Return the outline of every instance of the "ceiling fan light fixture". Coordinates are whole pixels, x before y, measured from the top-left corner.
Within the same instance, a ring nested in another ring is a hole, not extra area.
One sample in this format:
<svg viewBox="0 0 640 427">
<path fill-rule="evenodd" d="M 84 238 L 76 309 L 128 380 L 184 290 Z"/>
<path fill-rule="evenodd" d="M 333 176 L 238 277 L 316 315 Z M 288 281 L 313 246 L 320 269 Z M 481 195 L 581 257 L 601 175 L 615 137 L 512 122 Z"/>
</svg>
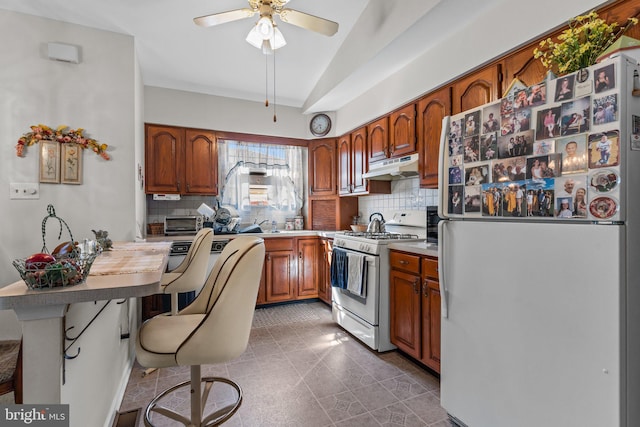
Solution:
<svg viewBox="0 0 640 427">
<path fill-rule="evenodd" d="M 272 47 L 274 50 L 282 47 L 286 45 L 287 44 L 285 39 L 283 35 L 279 29 L 274 24 L 274 34 L 272 39 L 271 40 Z"/>
<path fill-rule="evenodd" d="M 257 26 L 254 26 L 250 31 L 246 37 L 246 41 L 253 46 L 259 49 L 261 49 L 264 41 L 257 29 Z"/>
<path fill-rule="evenodd" d="M 272 39 L 274 32 L 274 26 L 272 21 L 269 17 L 263 16 L 258 21 L 255 27 L 258 33 L 263 40 Z"/>
</svg>

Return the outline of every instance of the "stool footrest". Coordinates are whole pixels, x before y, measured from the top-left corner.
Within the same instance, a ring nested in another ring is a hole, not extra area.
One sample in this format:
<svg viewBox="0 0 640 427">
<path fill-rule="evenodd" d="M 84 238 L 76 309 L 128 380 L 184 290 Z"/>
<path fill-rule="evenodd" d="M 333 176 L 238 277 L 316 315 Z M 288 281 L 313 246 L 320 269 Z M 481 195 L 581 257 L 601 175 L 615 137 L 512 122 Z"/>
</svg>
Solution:
<svg viewBox="0 0 640 427">
<path fill-rule="evenodd" d="M 226 421 L 237 412 L 242 402 L 243 395 L 241 387 L 235 382 L 223 377 L 202 377 L 199 382 L 206 384 L 202 396 L 191 395 L 192 407 L 194 404 L 194 399 L 202 400 L 199 405 L 201 409 L 198 419 L 190 419 L 179 413 L 171 409 L 159 405 L 160 401 L 167 396 L 178 389 L 185 387 L 190 386 L 193 380 L 183 382 L 169 388 L 159 394 L 150 402 L 145 411 L 144 422 L 145 426 L 150 427 L 155 427 L 151 420 L 151 414 L 154 412 L 179 422 L 185 426 L 206 427 L 216 426 L 221 424 Z M 212 413 L 205 416 L 203 414 L 210 390 L 216 382 L 228 384 L 237 391 L 238 396 L 234 402 Z"/>
</svg>

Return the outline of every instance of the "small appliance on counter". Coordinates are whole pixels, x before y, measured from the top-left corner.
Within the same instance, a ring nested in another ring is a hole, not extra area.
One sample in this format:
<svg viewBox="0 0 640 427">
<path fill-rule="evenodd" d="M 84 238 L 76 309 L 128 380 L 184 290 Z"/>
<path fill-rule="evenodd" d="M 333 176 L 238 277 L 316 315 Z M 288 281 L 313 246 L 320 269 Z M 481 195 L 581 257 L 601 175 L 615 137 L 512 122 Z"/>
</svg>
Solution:
<svg viewBox="0 0 640 427">
<path fill-rule="evenodd" d="M 203 226 L 203 216 L 166 216 L 164 224 L 164 235 L 195 235 Z"/>
</svg>

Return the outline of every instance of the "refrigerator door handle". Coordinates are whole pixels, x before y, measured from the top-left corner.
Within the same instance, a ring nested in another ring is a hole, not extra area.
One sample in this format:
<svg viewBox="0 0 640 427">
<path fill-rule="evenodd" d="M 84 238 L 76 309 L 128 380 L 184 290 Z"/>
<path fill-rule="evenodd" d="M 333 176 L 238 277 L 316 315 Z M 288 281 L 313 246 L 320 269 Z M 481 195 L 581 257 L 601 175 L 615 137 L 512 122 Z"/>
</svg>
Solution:
<svg viewBox="0 0 640 427">
<path fill-rule="evenodd" d="M 442 126 L 438 159 L 438 171 L 439 193 L 440 200 L 438 204 L 438 216 L 441 218 L 448 218 L 448 188 L 447 184 L 448 175 L 445 176 L 445 172 L 447 172 L 447 168 L 445 164 L 446 156 L 448 148 L 448 138 L 450 122 L 450 116 L 445 116 L 442 121 Z"/>
<path fill-rule="evenodd" d="M 438 233 L 439 237 L 438 246 L 438 262 L 439 266 L 438 270 L 440 295 L 441 299 L 441 317 L 446 319 L 448 316 L 448 299 L 446 281 L 446 261 L 444 258 L 446 237 L 445 235 L 448 222 L 447 220 L 443 220 L 438 223 Z"/>
</svg>

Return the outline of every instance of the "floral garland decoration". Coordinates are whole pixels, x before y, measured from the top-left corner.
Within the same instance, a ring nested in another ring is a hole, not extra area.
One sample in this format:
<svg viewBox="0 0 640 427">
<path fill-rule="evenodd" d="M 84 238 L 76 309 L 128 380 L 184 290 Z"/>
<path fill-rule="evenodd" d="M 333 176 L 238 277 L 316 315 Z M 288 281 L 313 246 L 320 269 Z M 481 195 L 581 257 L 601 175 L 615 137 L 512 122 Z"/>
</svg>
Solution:
<svg viewBox="0 0 640 427">
<path fill-rule="evenodd" d="M 24 157 L 24 150 L 26 146 L 30 146 L 37 143 L 42 140 L 49 141 L 56 141 L 60 143 L 76 143 L 80 148 L 85 149 L 89 148 L 105 160 L 110 160 L 110 156 L 106 152 L 108 147 L 107 144 L 101 144 L 94 139 L 83 136 L 84 129 L 80 128 L 76 129 L 71 129 L 65 125 L 61 125 L 54 129 L 41 124 L 30 126 L 31 132 L 24 133 L 19 139 L 16 146 L 16 153 L 18 157 Z"/>
<path fill-rule="evenodd" d="M 626 25 L 622 27 L 617 23 L 607 24 L 594 10 L 588 14 L 577 16 L 569 20 L 569 28 L 565 30 L 557 37 L 557 43 L 548 38 L 539 43 L 539 47 L 533 50 L 534 58 L 539 58 L 544 68 L 557 70 L 558 74 L 567 74 L 595 64 L 597 58 L 625 32 L 632 26 L 638 23 L 638 18 L 628 18 Z"/>
</svg>

